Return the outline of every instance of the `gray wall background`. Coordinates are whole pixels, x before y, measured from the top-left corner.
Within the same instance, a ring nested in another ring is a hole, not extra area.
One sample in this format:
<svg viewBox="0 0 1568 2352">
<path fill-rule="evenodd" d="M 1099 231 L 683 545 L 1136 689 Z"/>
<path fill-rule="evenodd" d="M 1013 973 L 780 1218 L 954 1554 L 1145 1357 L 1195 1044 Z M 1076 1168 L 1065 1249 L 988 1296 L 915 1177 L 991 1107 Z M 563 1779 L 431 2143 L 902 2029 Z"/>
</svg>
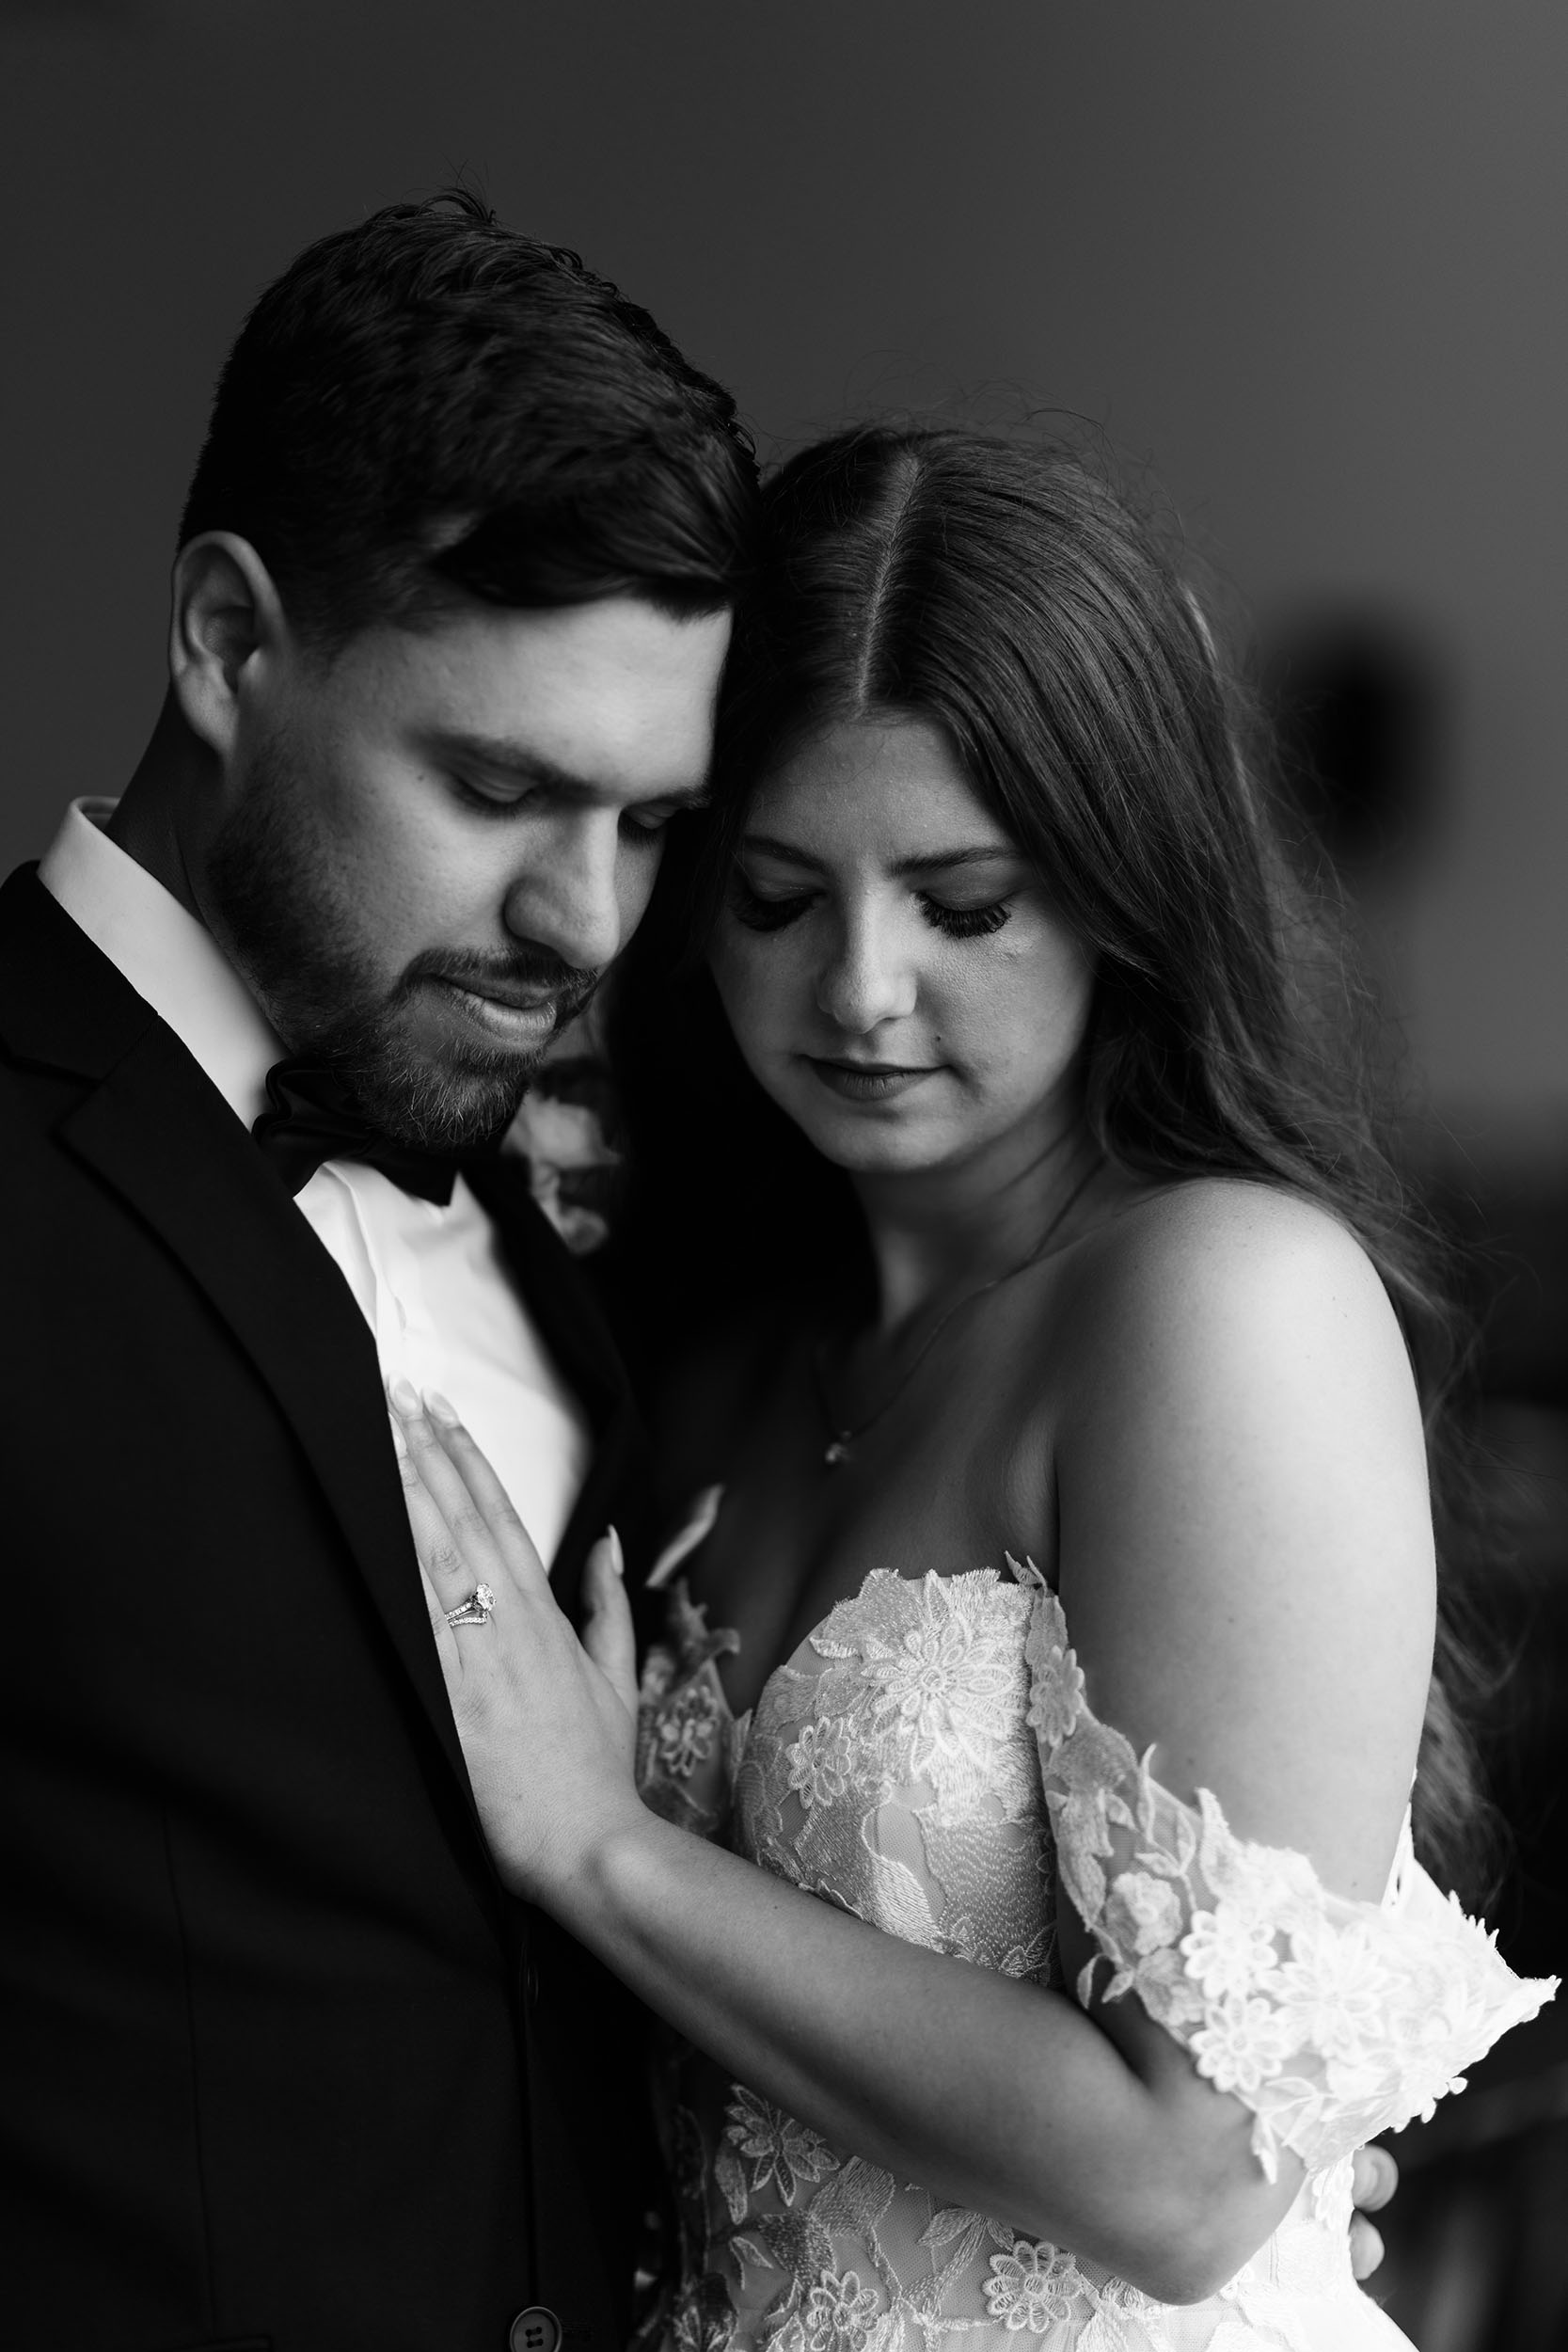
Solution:
<svg viewBox="0 0 1568 2352">
<path fill-rule="evenodd" d="M 1267 616 L 1331 599 L 1388 611 L 1435 650 L 1446 682 L 1441 816 L 1419 865 L 1377 911 L 1397 995 L 1437 1110 L 1478 1143 L 1568 1123 L 1568 326 L 1564 320 L 1568 10 L 1539 0 L 0 0 L 0 462 L 5 726 L 0 867 L 40 850 L 69 796 L 119 787 L 158 706 L 169 543 L 214 372 L 246 302 L 310 235 L 468 167 L 509 219 L 585 250 L 737 392 L 766 448 L 912 393 L 1079 411 L 1165 481 L 1192 533 Z"/>
</svg>

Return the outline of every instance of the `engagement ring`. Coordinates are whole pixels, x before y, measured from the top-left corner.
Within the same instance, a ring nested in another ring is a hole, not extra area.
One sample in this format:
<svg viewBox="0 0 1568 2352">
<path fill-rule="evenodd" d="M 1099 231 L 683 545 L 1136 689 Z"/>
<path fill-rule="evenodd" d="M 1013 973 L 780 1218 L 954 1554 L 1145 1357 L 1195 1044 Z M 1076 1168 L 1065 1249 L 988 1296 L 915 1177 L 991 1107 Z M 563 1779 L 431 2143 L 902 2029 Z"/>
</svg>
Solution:
<svg viewBox="0 0 1568 2352">
<path fill-rule="evenodd" d="M 456 1607 L 445 1613 L 448 1626 L 471 1625 L 483 1626 L 487 1624 L 494 1611 L 495 1597 L 493 1590 L 482 1582 Z"/>
</svg>

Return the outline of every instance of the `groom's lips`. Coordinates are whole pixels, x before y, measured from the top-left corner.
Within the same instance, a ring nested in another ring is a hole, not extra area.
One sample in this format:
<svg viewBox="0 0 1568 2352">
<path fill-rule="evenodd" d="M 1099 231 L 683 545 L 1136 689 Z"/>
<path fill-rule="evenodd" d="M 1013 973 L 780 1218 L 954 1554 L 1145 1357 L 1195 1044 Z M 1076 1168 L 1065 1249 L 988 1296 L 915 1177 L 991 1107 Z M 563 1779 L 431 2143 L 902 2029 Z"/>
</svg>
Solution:
<svg viewBox="0 0 1568 2352">
<path fill-rule="evenodd" d="M 458 1016 L 491 1039 L 533 1049 L 552 1039 L 561 1021 L 564 991 L 531 991 L 514 983 L 495 981 L 479 988 L 445 976 L 431 975 L 426 977 Z"/>
</svg>

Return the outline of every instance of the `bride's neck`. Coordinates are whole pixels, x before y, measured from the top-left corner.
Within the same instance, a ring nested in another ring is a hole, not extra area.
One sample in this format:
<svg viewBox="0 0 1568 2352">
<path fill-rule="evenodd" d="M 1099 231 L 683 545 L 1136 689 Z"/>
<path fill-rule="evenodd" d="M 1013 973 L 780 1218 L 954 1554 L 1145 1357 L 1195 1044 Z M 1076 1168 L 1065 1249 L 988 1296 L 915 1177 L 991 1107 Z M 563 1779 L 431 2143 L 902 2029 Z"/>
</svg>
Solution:
<svg viewBox="0 0 1568 2352">
<path fill-rule="evenodd" d="M 853 1182 L 865 1221 L 877 1280 L 876 1327 L 884 1338 L 895 1337 L 919 1319 L 1028 1261 L 1091 1164 L 1095 1149 L 1082 1123 L 1076 1120 L 1031 1141 L 1027 1149 L 951 1168 L 854 1178 Z"/>
</svg>

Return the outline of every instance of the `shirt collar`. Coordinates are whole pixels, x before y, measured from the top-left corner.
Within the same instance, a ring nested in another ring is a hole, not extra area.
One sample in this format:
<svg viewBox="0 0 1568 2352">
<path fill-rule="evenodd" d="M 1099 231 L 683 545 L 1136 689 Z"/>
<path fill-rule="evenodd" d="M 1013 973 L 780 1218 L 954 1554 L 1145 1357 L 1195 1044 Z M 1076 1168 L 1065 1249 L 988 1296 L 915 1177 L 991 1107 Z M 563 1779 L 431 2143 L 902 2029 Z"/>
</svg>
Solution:
<svg viewBox="0 0 1568 2352">
<path fill-rule="evenodd" d="M 265 1074 L 285 1052 L 246 987 L 205 927 L 139 864 L 113 842 L 103 829 L 117 803 L 110 799 L 73 801 L 39 870 L 39 879 L 71 918 L 177 1036 L 247 1128 L 266 1106 Z"/>
</svg>

